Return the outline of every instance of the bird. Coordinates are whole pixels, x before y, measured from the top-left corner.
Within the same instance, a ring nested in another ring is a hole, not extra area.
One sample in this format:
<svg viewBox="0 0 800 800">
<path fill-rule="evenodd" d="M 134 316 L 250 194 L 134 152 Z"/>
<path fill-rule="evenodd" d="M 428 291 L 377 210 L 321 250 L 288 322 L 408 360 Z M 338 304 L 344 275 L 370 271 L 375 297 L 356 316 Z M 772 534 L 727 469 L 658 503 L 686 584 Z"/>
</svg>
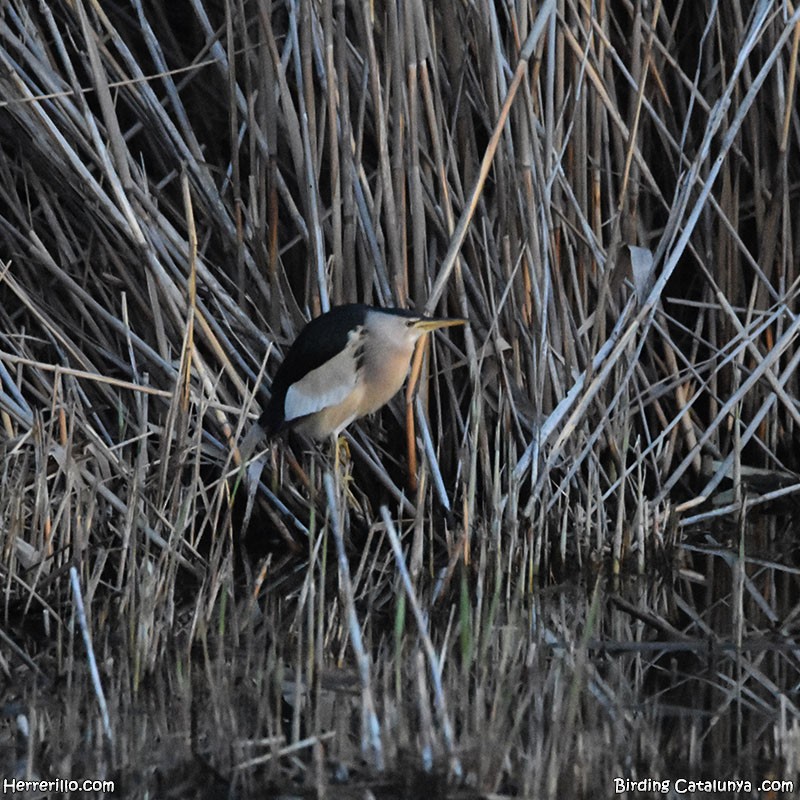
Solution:
<svg viewBox="0 0 800 800">
<path fill-rule="evenodd" d="M 270 399 L 257 424 L 261 436 L 273 437 L 289 428 L 318 441 L 337 436 L 352 422 L 380 409 L 400 390 L 408 374 L 415 345 L 425 333 L 441 328 L 465 324 L 467 320 L 460 318 L 432 317 L 400 308 L 382 308 L 361 304 L 348 304 L 333 307 L 307 324 L 290 347 L 272 382 Z"/>
</svg>

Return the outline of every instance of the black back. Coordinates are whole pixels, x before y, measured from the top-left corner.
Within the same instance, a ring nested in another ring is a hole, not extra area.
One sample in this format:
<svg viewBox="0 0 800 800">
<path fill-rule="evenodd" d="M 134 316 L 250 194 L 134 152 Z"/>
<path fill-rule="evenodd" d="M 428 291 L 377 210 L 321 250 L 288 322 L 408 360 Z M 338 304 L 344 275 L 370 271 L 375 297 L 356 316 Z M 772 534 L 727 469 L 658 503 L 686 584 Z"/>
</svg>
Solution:
<svg viewBox="0 0 800 800">
<path fill-rule="evenodd" d="M 285 424 L 285 397 L 290 386 L 334 357 L 346 347 L 350 332 L 364 323 L 371 308 L 363 304 L 348 304 L 335 307 L 310 321 L 302 330 L 288 351 L 272 382 L 270 401 L 259 419 L 259 423 L 269 435 L 277 433 Z"/>
</svg>

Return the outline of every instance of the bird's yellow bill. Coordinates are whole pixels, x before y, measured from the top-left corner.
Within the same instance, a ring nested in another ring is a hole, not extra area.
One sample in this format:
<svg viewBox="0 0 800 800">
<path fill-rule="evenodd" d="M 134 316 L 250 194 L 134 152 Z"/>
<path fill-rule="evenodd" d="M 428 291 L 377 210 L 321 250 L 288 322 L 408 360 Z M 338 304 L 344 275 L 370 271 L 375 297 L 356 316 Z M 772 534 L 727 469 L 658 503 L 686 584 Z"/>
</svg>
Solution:
<svg viewBox="0 0 800 800">
<path fill-rule="evenodd" d="M 467 320 L 460 318 L 435 318 L 431 319 L 422 319 L 414 323 L 414 327 L 418 329 L 426 332 L 442 328 L 466 324 Z"/>
</svg>

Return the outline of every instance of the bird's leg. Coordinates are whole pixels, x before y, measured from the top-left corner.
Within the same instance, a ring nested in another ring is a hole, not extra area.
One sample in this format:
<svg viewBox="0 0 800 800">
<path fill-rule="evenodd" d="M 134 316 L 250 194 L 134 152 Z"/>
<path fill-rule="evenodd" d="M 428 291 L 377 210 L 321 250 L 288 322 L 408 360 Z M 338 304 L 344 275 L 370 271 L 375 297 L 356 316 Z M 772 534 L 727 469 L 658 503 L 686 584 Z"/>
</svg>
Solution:
<svg viewBox="0 0 800 800">
<path fill-rule="evenodd" d="M 343 434 L 333 437 L 332 445 L 334 452 L 334 467 L 335 483 L 340 496 L 343 496 L 348 506 L 359 508 L 358 502 L 355 496 L 351 490 L 352 476 L 352 463 L 350 450 L 347 439 Z"/>
<path fill-rule="evenodd" d="M 342 463 L 349 474 L 350 471 L 351 457 L 348 441 L 344 435 L 339 435 L 336 439 L 336 458 L 337 464 Z"/>
<path fill-rule="evenodd" d="M 342 486 L 346 483 L 343 479 L 345 476 L 342 471 L 343 463 L 346 470 L 349 466 L 350 457 L 349 448 L 344 437 L 335 433 L 331 438 L 334 455 L 334 473 L 337 489 L 341 490 Z"/>
</svg>

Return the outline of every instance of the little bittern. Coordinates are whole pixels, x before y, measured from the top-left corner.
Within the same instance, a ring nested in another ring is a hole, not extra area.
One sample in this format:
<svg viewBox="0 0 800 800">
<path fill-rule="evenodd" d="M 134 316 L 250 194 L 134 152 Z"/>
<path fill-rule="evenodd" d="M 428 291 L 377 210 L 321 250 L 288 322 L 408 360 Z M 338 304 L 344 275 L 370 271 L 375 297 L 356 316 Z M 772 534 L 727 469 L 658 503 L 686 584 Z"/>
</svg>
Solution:
<svg viewBox="0 0 800 800">
<path fill-rule="evenodd" d="M 349 304 L 336 307 L 309 322 L 291 346 L 273 380 L 271 398 L 257 424 L 269 436 L 287 428 L 292 428 L 317 440 L 337 435 L 353 421 L 382 408 L 400 389 L 407 376 L 415 344 L 426 332 L 439 328 L 463 324 L 467 321 L 459 318 L 433 318 L 402 309 L 383 309 L 360 304 Z"/>
</svg>

